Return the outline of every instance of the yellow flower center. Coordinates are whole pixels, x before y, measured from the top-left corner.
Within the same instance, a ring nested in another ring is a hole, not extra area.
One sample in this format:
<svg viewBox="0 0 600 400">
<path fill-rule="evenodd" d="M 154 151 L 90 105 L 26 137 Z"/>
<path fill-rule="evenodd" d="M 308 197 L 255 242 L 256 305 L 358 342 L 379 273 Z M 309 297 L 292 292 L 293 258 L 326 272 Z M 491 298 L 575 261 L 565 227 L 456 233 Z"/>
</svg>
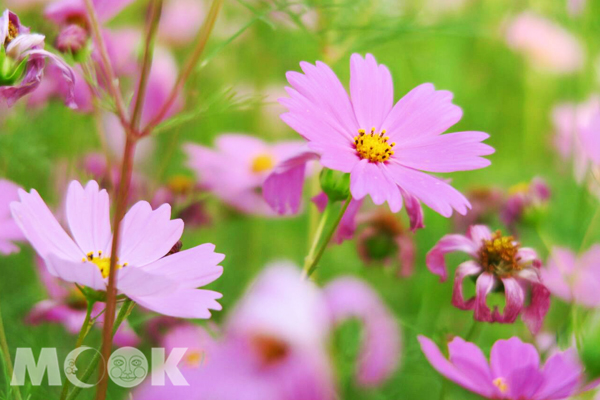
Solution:
<svg viewBox="0 0 600 400">
<path fill-rule="evenodd" d="M 200 351 L 196 350 L 189 352 L 185 358 L 185 363 L 187 367 L 193 368 L 197 368 L 201 366 L 204 360 L 204 353 Z"/>
<path fill-rule="evenodd" d="M 107 278 L 110 273 L 110 257 L 102 257 L 102 251 L 98 251 L 98 257 L 95 256 L 94 252 L 89 253 L 81 260 L 84 262 L 88 261 L 94 263 L 100 270 L 103 278 Z M 118 257 L 117 259 L 117 263 L 115 266 L 115 271 L 127 266 L 127 263 L 121 264 L 123 265 L 118 264 Z"/>
<path fill-rule="evenodd" d="M 513 271 L 518 271 L 522 269 L 522 265 L 519 263 L 520 259 L 517 255 L 520 244 L 515 241 L 513 236 L 502 236 L 501 231 L 496 231 L 490 240 L 484 240 L 482 246 L 479 251 L 480 262 L 486 271 L 501 276 L 510 275 Z"/>
<path fill-rule="evenodd" d="M 500 392 L 504 394 L 505 393 L 508 391 L 508 386 L 504 378 L 500 377 L 493 380 L 493 384 L 500 390 Z"/>
<path fill-rule="evenodd" d="M 178 175 L 171 178 L 168 182 L 168 186 L 171 191 L 175 193 L 184 195 L 191 192 L 194 185 L 194 183 L 192 179 L 186 176 L 182 175 Z"/>
<path fill-rule="evenodd" d="M 508 189 L 509 195 L 513 195 L 521 193 L 527 193 L 529 190 L 529 184 L 526 182 L 522 182 L 513 186 Z"/>
<path fill-rule="evenodd" d="M 271 170 L 275 165 L 275 160 L 271 155 L 267 154 L 262 154 L 255 157 L 253 161 L 251 166 L 252 172 L 256 173 L 260 173 Z"/>
<path fill-rule="evenodd" d="M 10 42 L 16 38 L 19 32 L 19 31 L 16 25 L 11 21 L 9 21 L 8 28 L 8 35 L 5 41 L 5 45 L 9 44 Z"/>
<path fill-rule="evenodd" d="M 370 134 L 366 134 L 365 129 L 360 129 L 358 135 L 354 137 L 354 142 L 357 153 L 361 159 L 367 159 L 372 162 L 385 162 L 395 153 L 392 149 L 395 145 L 395 143 L 388 143 L 389 137 L 385 135 L 386 131 L 382 130 L 380 134 L 375 134 L 375 128 L 372 128 Z"/>
</svg>

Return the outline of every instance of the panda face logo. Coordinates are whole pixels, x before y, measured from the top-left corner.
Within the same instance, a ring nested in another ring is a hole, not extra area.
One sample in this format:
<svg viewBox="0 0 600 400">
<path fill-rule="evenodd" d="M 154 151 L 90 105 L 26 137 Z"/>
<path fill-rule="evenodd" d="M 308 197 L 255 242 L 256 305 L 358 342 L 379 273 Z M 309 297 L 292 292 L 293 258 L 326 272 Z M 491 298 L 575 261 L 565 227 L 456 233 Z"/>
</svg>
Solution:
<svg viewBox="0 0 600 400">
<path fill-rule="evenodd" d="M 109 360 L 109 375 L 112 381 L 118 385 L 123 387 L 130 388 L 137 386 L 144 380 L 148 372 L 148 363 L 146 358 L 142 352 L 137 349 L 130 347 L 125 347 L 117 350 L 112 354 Z"/>
</svg>

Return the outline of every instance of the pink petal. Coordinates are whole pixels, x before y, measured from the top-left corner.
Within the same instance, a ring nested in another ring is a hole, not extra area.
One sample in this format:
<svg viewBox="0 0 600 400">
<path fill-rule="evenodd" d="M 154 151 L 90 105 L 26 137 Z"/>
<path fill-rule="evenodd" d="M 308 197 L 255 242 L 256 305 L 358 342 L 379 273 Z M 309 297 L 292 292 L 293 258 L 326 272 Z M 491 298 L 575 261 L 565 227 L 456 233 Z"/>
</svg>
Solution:
<svg viewBox="0 0 600 400">
<path fill-rule="evenodd" d="M 360 160 L 354 147 L 350 143 L 336 144 L 327 144 L 312 142 L 310 142 L 308 146 L 311 150 L 319 154 L 320 154 L 320 161 L 322 165 L 328 168 L 346 173 L 350 173 L 355 166 Z"/>
<path fill-rule="evenodd" d="M 389 171 L 389 176 L 405 191 L 415 196 L 435 211 L 443 216 L 448 217 L 452 216 L 453 209 L 464 216 L 471 207 L 469 202 L 462 194 L 439 178 L 405 167 L 394 162 L 389 162 L 385 166 Z"/>
<path fill-rule="evenodd" d="M 544 383 L 534 397 L 541 399 L 560 399 L 567 398 L 575 394 L 580 385 L 585 379 L 583 370 L 578 360 L 575 348 L 567 351 L 556 353 L 547 360 L 543 370 Z"/>
<path fill-rule="evenodd" d="M 396 145 L 400 147 L 423 140 L 429 137 L 436 136 L 444 132 L 450 127 L 458 122 L 462 116 L 462 109 L 452 104 L 453 93 L 446 91 L 436 91 L 432 84 L 427 83 L 416 87 L 396 103 L 384 122 L 382 127 L 387 130 L 387 134 Z"/>
<path fill-rule="evenodd" d="M 535 394 L 543 384 L 543 376 L 537 367 L 529 365 L 523 367 L 517 366 L 505 380 L 508 388 L 508 398 L 515 399 L 533 399 Z"/>
<path fill-rule="evenodd" d="M 535 369 L 539 368 L 539 356 L 536 349 L 533 345 L 524 343 L 517 337 L 512 337 L 511 339 L 505 340 L 499 340 L 492 346 L 490 357 L 490 362 L 493 376 L 496 378 L 500 377 L 508 380 L 514 370 L 527 367 L 531 367 Z M 510 389 L 510 382 L 507 382 L 509 387 Z"/>
<path fill-rule="evenodd" d="M 353 198 L 359 200 L 369 194 L 376 205 L 380 205 L 387 201 L 392 212 L 398 212 L 402 206 L 402 198 L 399 189 L 389 177 L 383 168 L 376 164 L 372 163 L 367 160 L 362 160 L 352 169 L 350 187 Z"/>
<path fill-rule="evenodd" d="M 478 321 L 489 322 L 493 322 L 492 314 L 489 308 L 486 303 L 487 295 L 491 292 L 495 285 L 495 280 L 494 276 L 484 271 L 479 277 L 476 282 L 476 295 L 474 313 L 474 319 Z"/>
<path fill-rule="evenodd" d="M 98 267 L 93 263 L 85 261 L 78 261 L 66 260 L 52 253 L 45 258 L 45 262 L 51 274 L 65 281 L 79 284 L 80 285 L 89 287 L 93 289 L 102 291 L 106 290 L 106 283 Z"/>
<path fill-rule="evenodd" d="M 459 132 L 430 137 L 419 141 L 414 141 L 409 144 L 396 147 L 394 158 L 401 164 L 410 168 L 433 172 L 449 172 L 470 170 L 488 167 L 492 162 L 480 156 L 489 155 L 495 153 L 493 148 L 481 142 L 489 137 L 488 133 L 478 132 Z"/>
<path fill-rule="evenodd" d="M 478 275 L 483 270 L 481 266 L 474 261 L 468 261 L 459 265 L 456 271 L 452 299 L 452 304 L 456 307 L 463 310 L 469 310 L 474 308 L 475 297 L 472 298 L 465 302 L 463 292 L 463 282 L 466 277 Z"/>
<path fill-rule="evenodd" d="M 143 307 L 161 314 L 182 318 L 190 318 L 207 319 L 211 317 L 210 309 L 215 310 L 222 310 L 221 305 L 215 301 L 223 296 L 221 294 L 213 291 L 194 289 L 180 289 L 171 294 L 164 296 L 133 297 L 131 298 Z"/>
<path fill-rule="evenodd" d="M 152 274 L 144 269 L 136 266 L 129 265 L 119 270 L 118 274 L 117 287 L 119 291 L 131 298 L 136 297 L 159 296 L 164 296 L 169 295 L 181 286 L 178 282 L 163 275 Z"/>
<path fill-rule="evenodd" d="M 420 201 L 414 196 L 404 190 L 400 187 L 400 192 L 402 197 L 404 201 L 406 211 L 410 221 L 410 228 L 413 233 L 417 231 L 416 230 L 424 228 L 424 221 L 423 210 L 421 206 Z"/>
<path fill-rule="evenodd" d="M 400 333 L 394 316 L 382 302 L 378 295 L 364 283 L 354 278 L 347 277 L 337 279 L 326 287 L 324 291 L 334 324 L 338 324 L 345 320 L 354 317 L 360 319 L 363 323 L 365 332 L 359 358 L 358 373 L 358 382 L 364 386 L 370 386 L 377 385 L 390 376 L 398 363 L 401 345 L 400 338 Z"/>
<path fill-rule="evenodd" d="M 465 236 L 457 234 L 451 234 L 443 237 L 428 253 L 426 257 L 426 265 L 431 272 L 441 277 L 441 281 L 445 281 L 447 278 L 447 267 L 444 258 L 444 256 L 448 253 L 459 251 L 466 253 L 472 256 L 476 255 L 478 249 L 470 239 Z"/>
<path fill-rule="evenodd" d="M 167 254 L 181 237 L 184 223 L 179 219 L 171 221 L 171 208 L 168 204 L 164 204 L 154 211 L 146 201 L 140 201 L 129 210 L 123 219 L 119 257 L 120 263 L 126 263 L 140 267 L 157 260 Z"/>
<path fill-rule="evenodd" d="M 15 202 L 11 203 L 11 209 L 14 220 L 20 228 L 25 236 L 40 256 L 44 258 L 51 254 L 55 254 L 65 259 L 74 260 L 81 260 L 85 255 L 83 252 L 67 234 L 58 222 L 39 195 L 33 188 L 30 194 L 22 190 L 19 191 L 20 202 Z"/>
<path fill-rule="evenodd" d="M 523 289 L 516 279 L 509 277 L 507 278 L 501 278 L 504 285 L 506 302 L 503 315 L 498 311 L 497 306 L 494 310 L 492 318 L 495 321 L 503 323 L 513 323 L 523 308 L 524 300 L 525 295 Z"/>
<path fill-rule="evenodd" d="M 66 205 L 66 215 L 72 235 L 79 246 L 85 253 L 102 251 L 107 252 L 111 235 L 109 200 L 108 193 L 104 190 L 100 190 L 98 184 L 94 181 L 90 181 L 84 189 L 78 181 L 72 181 L 67 192 Z"/>
<path fill-rule="evenodd" d="M 475 344 L 464 341 L 461 337 L 456 337 L 448 344 L 449 356 L 449 360 L 463 375 L 467 377 L 483 391 L 487 393 L 494 393 L 497 389 L 493 384 L 493 380 L 491 370 L 487 360 L 484 354 Z"/>
<path fill-rule="evenodd" d="M 558 247 L 553 247 L 550 257 L 545 267 L 540 272 L 545 286 L 556 296 L 570 302 L 573 298 L 573 294 L 571 286 L 572 275 L 575 271 L 577 261 L 574 253 L 570 249 Z"/>
<path fill-rule="evenodd" d="M 19 199 L 18 190 L 19 192 L 19 186 L 12 182 L 8 180 L 4 179 L 0 179 L 0 220 L 3 220 L 5 217 L 10 218 L 10 203 L 14 201 L 18 201 Z"/>
<path fill-rule="evenodd" d="M 360 55 L 355 53 L 351 56 L 350 65 L 351 78 L 350 81 L 350 89 L 353 107 L 359 126 L 367 131 L 374 127 L 376 132 L 380 132 L 383 121 L 391 110 L 393 103 L 393 84 L 391 75 L 388 69 L 383 65 L 378 65 L 376 60 L 371 54 L 367 54 L 364 60 Z"/>
<path fill-rule="evenodd" d="M 541 329 L 544 319 L 550 307 L 550 293 L 546 287 L 542 284 L 536 283 L 532 283 L 531 290 L 531 303 L 523 311 L 522 318 L 532 333 L 535 334 Z"/>
<path fill-rule="evenodd" d="M 467 233 L 467 237 L 471 238 L 475 246 L 480 246 L 484 240 L 491 240 L 492 234 L 490 230 L 487 226 L 483 225 L 473 225 L 469 227 Z"/>
</svg>

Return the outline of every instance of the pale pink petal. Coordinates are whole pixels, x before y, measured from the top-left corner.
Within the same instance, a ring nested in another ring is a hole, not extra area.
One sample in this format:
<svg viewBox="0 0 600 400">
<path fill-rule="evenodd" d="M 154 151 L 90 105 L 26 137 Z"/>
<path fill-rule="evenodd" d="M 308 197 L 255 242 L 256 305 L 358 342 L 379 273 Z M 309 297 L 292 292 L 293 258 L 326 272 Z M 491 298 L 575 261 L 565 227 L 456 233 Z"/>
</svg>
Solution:
<svg viewBox="0 0 600 400">
<path fill-rule="evenodd" d="M 51 274 L 65 281 L 79 284 L 80 285 L 89 287 L 93 289 L 102 291 L 106 290 L 106 283 L 98 267 L 93 263 L 85 261 L 78 261 L 66 260 L 51 253 L 45 259 L 46 266 Z"/>
<path fill-rule="evenodd" d="M 154 211 L 146 201 L 139 201 L 126 214 L 122 223 L 121 240 L 119 252 L 119 263 L 126 263 L 140 267 L 157 260 L 167 254 L 181 237 L 184 223 L 179 219 L 171 220 L 171 208 L 168 204 L 164 204 Z"/>
<path fill-rule="evenodd" d="M 121 292 L 129 297 L 164 296 L 169 295 L 177 290 L 180 286 L 180 282 L 174 280 L 164 275 L 160 275 L 151 273 L 142 268 L 129 265 L 118 270 L 117 289 Z"/>
<path fill-rule="evenodd" d="M 523 308 L 525 294 L 521 286 L 516 279 L 510 277 L 505 278 L 501 278 L 504 287 L 506 302 L 503 313 L 501 314 L 496 307 L 494 310 L 492 317 L 494 321 L 505 323 L 513 323 Z"/>
<path fill-rule="evenodd" d="M 19 194 L 21 201 L 11 203 L 11 209 L 13 217 L 25 236 L 40 256 L 44 258 L 50 254 L 54 254 L 68 260 L 79 260 L 86 255 L 83 252 L 67 234 L 58 222 L 39 195 L 38 192 L 32 189 L 30 194 L 20 189 Z"/>
<path fill-rule="evenodd" d="M 4 220 L 6 218 L 11 218 L 10 207 L 10 203 L 14 201 L 19 201 L 19 196 L 18 192 L 19 190 L 19 186 L 12 182 L 8 180 L 4 179 L 0 179 L 0 220 Z"/>
<path fill-rule="evenodd" d="M 364 283 L 354 278 L 346 277 L 337 279 L 325 287 L 324 291 L 334 325 L 350 318 L 359 318 L 365 327 L 358 364 L 357 378 L 359 383 L 364 386 L 370 386 L 377 385 L 390 376 L 399 362 L 401 344 L 398 326 L 393 315 L 373 290 Z"/>
<path fill-rule="evenodd" d="M 380 205 L 387 201 L 392 212 L 398 212 L 402 206 L 402 199 L 399 188 L 394 183 L 388 176 L 387 172 L 379 166 L 366 160 L 361 160 L 354 168 L 351 173 L 351 180 L 350 187 L 353 198 L 359 200 L 369 194 L 376 205 Z"/>
<path fill-rule="evenodd" d="M 523 310 L 522 317 L 523 320 L 533 334 L 536 334 L 541 328 L 545 317 L 550 307 L 550 292 L 542 283 L 532 283 L 531 290 L 531 303 Z"/>
<path fill-rule="evenodd" d="M 521 262 L 525 263 L 534 261 L 538 259 L 538 257 L 537 253 L 534 249 L 530 248 L 522 247 L 524 248 L 519 248 L 517 255 L 517 257 L 519 257 Z"/>
<path fill-rule="evenodd" d="M 449 356 L 449 360 L 463 375 L 467 377 L 483 391 L 487 393 L 493 393 L 497 390 L 493 383 L 492 373 L 488 362 L 482 351 L 474 344 L 466 341 L 459 337 L 455 337 L 448 345 Z"/>
<path fill-rule="evenodd" d="M 467 231 L 467 237 L 471 238 L 474 244 L 474 246 L 478 246 L 482 245 L 483 241 L 491 239 L 492 235 L 491 231 L 487 226 L 483 225 L 471 225 Z"/>
<path fill-rule="evenodd" d="M 443 237 L 438 242 L 428 253 L 426 257 L 426 265 L 431 272 L 441 277 L 441 281 L 445 281 L 447 278 L 447 268 L 444 257 L 448 253 L 459 251 L 475 256 L 478 250 L 478 246 L 474 245 L 473 241 L 465 236 L 457 234 L 451 234 Z"/>
<path fill-rule="evenodd" d="M 493 376 L 496 378 L 503 378 L 507 380 L 512 374 L 513 371 L 520 368 L 528 367 L 539 368 L 539 356 L 537 351 L 533 345 L 524 343 L 517 337 L 512 337 L 511 339 L 505 340 L 498 340 L 493 346 L 491 350 L 490 361 Z"/>
<path fill-rule="evenodd" d="M 469 202 L 462 194 L 442 180 L 438 178 L 419 171 L 407 168 L 394 162 L 389 162 L 385 166 L 389 171 L 389 176 L 405 191 L 415 196 L 421 201 L 434 210 L 443 216 L 448 217 L 452 215 L 453 209 L 464 216 L 471 207 Z"/>
<path fill-rule="evenodd" d="M 413 233 L 417 231 L 416 230 L 424 228 L 424 221 L 423 210 L 419 200 L 414 196 L 404 190 L 400 187 L 400 192 L 402 197 L 404 201 L 405 208 L 410 221 L 410 228 Z"/>
<path fill-rule="evenodd" d="M 567 398 L 575 394 L 585 378 L 583 369 L 578 360 L 576 349 L 570 349 L 563 352 L 557 353 L 552 356 L 547 360 L 543 369 L 544 384 L 535 395 L 535 398 L 542 399 L 560 399 Z"/>
<path fill-rule="evenodd" d="M 371 54 L 367 54 L 364 60 L 360 55 L 355 53 L 351 56 L 350 65 L 350 71 L 351 75 L 350 84 L 350 88 L 352 103 L 358 124 L 363 129 L 368 131 L 372 128 L 375 128 L 375 132 L 380 132 L 383 121 L 391 110 L 393 105 L 393 84 L 391 75 L 388 69 L 383 65 L 378 65 L 376 60 Z"/>
<path fill-rule="evenodd" d="M 463 310 L 469 310 L 474 308 L 475 296 L 465 302 L 463 292 L 463 283 L 465 278 L 480 274 L 484 269 L 474 261 L 468 261 L 459 265 L 456 271 L 452 299 L 452 304 L 456 307 Z"/>
<path fill-rule="evenodd" d="M 354 147 L 353 148 L 353 143 L 333 144 L 326 143 L 326 144 L 315 142 L 310 142 L 308 146 L 311 150 L 319 154 L 320 154 L 320 162 L 325 167 L 347 173 L 351 172 L 354 167 L 360 160 Z"/>
<path fill-rule="evenodd" d="M 546 267 L 540 271 L 544 285 L 556 296 L 568 301 L 573 300 L 573 293 L 570 283 L 573 278 L 571 275 L 574 273 L 577 262 L 575 255 L 572 251 L 566 248 L 554 247 L 552 249 L 551 256 L 546 264 Z"/>
<path fill-rule="evenodd" d="M 180 289 L 171 294 L 166 296 L 132 297 L 132 299 L 143 307 L 161 314 L 182 318 L 190 318 L 207 319 L 211 317 L 210 310 L 222 310 L 221 306 L 216 300 L 222 297 L 221 294 L 213 291 L 194 289 Z"/>
<path fill-rule="evenodd" d="M 458 122 L 462 116 L 462 110 L 452 103 L 453 93 L 446 91 L 436 91 L 432 84 L 428 83 L 416 87 L 396 103 L 384 122 L 382 128 L 386 130 L 391 139 L 398 146 L 406 146 L 414 142 L 419 142 L 433 136 L 439 135 Z"/>
<path fill-rule="evenodd" d="M 73 237 L 79 246 L 85 253 L 103 251 L 107 248 L 111 235 L 109 200 L 108 193 L 104 190 L 100 190 L 98 184 L 94 181 L 90 181 L 84 189 L 78 181 L 72 181 L 68 189 L 66 203 L 66 214 L 70 229 Z"/>
<path fill-rule="evenodd" d="M 492 314 L 486 302 L 487 300 L 487 296 L 492 290 L 496 283 L 494 276 L 487 272 L 483 272 L 478 278 L 476 282 L 476 295 L 474 313 L 474 319 L 478 321 L 489 322 L 493 322 Z"/>
<path fill-rule="evenodd" d="M 543 384 L 543 376 L 537 367 L 529 365 L 527 366 L 515 368 L 505 380 L 508 390 L 507 396 L 511 399 L 533 399 L 535 394 Z"/>
</svg>

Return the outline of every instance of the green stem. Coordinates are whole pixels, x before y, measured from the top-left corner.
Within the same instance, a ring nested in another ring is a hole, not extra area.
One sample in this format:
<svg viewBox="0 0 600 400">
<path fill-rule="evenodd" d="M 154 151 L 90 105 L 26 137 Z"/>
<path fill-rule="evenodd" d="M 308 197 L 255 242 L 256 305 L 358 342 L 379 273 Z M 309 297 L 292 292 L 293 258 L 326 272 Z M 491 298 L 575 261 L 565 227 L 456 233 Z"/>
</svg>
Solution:
<svg viewBox="0 0 600 400">
<path fill-rule="evenodd" d="M 329 202 L 324 211 L 311 248 L 308 255 L 305 260 L 302 276 L 305 279 L 309 278 L 316 269 L 319 261 L 336 231 L 338 226 L 348 207 L 352 199 L 352 195 L 349 195 L 342 207 L 339 214 L 327 233 L 324 240 L 320 240 L 323 234 L 325 226 L 330 215 L 333 206 L 333 202 Z M 317 245 L 321 242 L 320 246 Z"/>
<path fill-rule="evenodd" d="M 3 323 L 2 315 L 0 310 L 0 347 L 2 352 L 4 356 L 5 361 L 9 378 L 10 380 L 13 375 L 13 367 L 10 354 Z M 14 387 L 15 398 L 18 400 L 22 400 L 22 398 L 18 387 Z"/>
<path fill-rule="evenodd" d="M 75 348 L 76 349 L 82 346 L 83 342 L 87 336 L 93 324 L 91 321 L 91 315 L 95 301 L 91 300 L 88 300 L 87 305 L 87 309 L 85 318 L 81 329 L 79 333 Z M 60 398 L 60 400 L 65 400 L 70 386 L 70 381 L 67 379 L 64 383 Z"/>
<path fill-rule="evenodd" d="M 584 251 L 588 245 L 593 233 L 596 229 L 598 224 L 600 221 L 600 204 L 596 209 L 596 210 L 584 235 L 584 237 L 581 243 L 583 243 L 581 245 L 580 252 Z"/>
<path fill-rule="evenodd" d="M 123 304 L 115 321 L 112 333 L 113 337 L 121 324 L 128 316 L 134 308 L 135 304 L 131 299 L 127 299 Z M 81 382 L 87 382 L 96 369 L 98 367 L 101 355 L 100 352 L 96 352 L 94 356 L 81 378 Z M 80 393 L 83 388 L 76 386 L 69 394 L 65 400 L 74 400 Z"/>
</svg>

